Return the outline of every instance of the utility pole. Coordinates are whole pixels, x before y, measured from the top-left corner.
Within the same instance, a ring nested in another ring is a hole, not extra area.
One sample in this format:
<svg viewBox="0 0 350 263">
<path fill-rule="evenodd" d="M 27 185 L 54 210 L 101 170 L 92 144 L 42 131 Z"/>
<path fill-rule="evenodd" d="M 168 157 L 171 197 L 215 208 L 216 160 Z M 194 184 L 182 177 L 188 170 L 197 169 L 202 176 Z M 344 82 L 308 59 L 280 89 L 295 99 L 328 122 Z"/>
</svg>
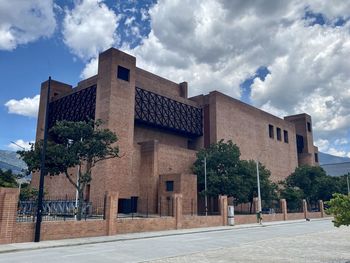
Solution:
<svg viewBox="0 0 350 263">
<path fill-rule="evenodd" d="M 347 176 L 347 185 L 348 195 L 350 195 L 350 191 L 349 182 L 349 177 L 350 173 L 348 173 Z"/>
<path fill-rule="evenodd" d="M 261 200 L 260 183 L 259 167 L 259 163 L 257 159 L 256 161 L 256 165 L 257 179 L 258 196 L 258 211 L 257 215 L 260 225 L 261 223 L 261 215 L 262 209 Z"/>
<path fill-rule="evenodd" d="M 205 214 L 207 217 L 208 213 L 208 207 L 207 192 L 207 178 L 206 163 L 206 157 L 204 157 L 204 169 L 205 185 Z"/>
<path fill-rule="evenodd" d="M 34 242 L 40 242 L 41 223 L 42 221 L 43 204 L 44 184 L 44 177 L 46 173 L 45 170 L 45 160 L 47 141 L 48 126 L 49 114 L 50 88 L 51 90 L 51 77 L 50 75 L 48 82 L 47 96 L 46 105 L 44 127 L 44 134 L 42 150 L 41 156 L 40 173 L 39 189 L 38 198 L 37 208 L 36 219 L 35 233 Z"/>
</svg>

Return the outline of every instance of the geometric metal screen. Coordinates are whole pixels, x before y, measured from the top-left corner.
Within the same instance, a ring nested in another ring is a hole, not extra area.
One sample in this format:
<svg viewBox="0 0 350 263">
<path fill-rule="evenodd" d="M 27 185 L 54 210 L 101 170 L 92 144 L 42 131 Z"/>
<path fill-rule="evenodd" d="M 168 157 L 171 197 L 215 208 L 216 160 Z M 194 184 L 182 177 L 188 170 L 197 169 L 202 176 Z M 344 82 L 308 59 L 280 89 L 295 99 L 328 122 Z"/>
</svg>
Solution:
<svg viewBox="0 0 350 263">
<path fill-rule="evenodd" d="M 81 90 L 70 95 L 64 97 L 49 103 L 49 120 L 48 124 L 49 128 L 53 127 L 57 121 L 65 120 L 70 121 L 86 121 L 91 119 L 95 120 L 96 95 L 96 85 Z"/>
<path fill-rule="evenodd" d="M 166 129 L 192 137 L 203 136 L 203 130 L 202 109 L 182 103 L 140 88 L 136 87 L 135 104 L 135 120 L 136 122 L 145 124 L 160 128 Z"/>
</svg>

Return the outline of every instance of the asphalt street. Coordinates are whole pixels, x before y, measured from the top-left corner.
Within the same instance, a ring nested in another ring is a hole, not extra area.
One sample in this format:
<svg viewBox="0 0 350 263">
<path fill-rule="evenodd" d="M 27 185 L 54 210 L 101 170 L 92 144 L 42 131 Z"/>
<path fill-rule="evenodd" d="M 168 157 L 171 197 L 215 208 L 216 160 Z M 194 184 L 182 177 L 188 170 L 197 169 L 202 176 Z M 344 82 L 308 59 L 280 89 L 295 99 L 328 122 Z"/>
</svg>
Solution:
<svg viewBox="0 0 350 263">
<path fill-rule="evenodd" d="M 65 247 L 41 249 L 0 254 L 0 263 L 22 262 L 48 262 L 52 263 L 61 262 L 142 262 L 148 261 L 161 262 L 280 262 L 350 262 L 350 228 L 335 228 L 330 220 L 310 221 L 291 224 L 275 225 L 263 227 L 248 228 L 186 234 L 120 241 Z"/>
</svg>

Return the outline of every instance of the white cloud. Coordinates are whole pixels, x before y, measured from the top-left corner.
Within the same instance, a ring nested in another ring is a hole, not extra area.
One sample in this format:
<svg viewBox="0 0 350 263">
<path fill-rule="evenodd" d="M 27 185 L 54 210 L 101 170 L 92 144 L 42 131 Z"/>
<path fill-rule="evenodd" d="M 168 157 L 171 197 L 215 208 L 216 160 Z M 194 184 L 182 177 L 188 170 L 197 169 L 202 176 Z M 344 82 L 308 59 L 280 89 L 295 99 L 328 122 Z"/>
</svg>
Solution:
<svg viewBox="0 0 350 263">
<path fill-rule="evenodd" d="M 56 22 L 53 10 L 53 0 L 28 0 L 24 1 L 16 0 L 11 1 L 0 1 L 0 50 L 11 50 L 16 49 L 17 45 L 24 44 L 34 41 L 41 37 L 49 37 L 53 34 L 56 27 Z"/>
<path fill-rule="evenodd" d="M 27 97 L 20 100 L 18 100 L 12 99 L 5 103 L 5 105 L 8 109 L 8 113 L 21 115 L 24 116 L 30 117 L 34 117 L 36 118 L 38 114 L 39 103 L 40 99 L 40 95 L 37 95 L 32 98 L 27 98 Z"/>
<path fill-rule="evenodd" d="M 85 79 L 93 76 L 97 74 L 98 68 L 98 59 L 96 58 L 92 58 L 85 66 L 85 67 L 82 72 L 80 76 L 83 79 Z"/>
<path fill-rule="evenodd" d="M 24 150 L 29 150 L 31 146 L 30 144 L 35 142 L 33 141 L 25 141 L 21 139 L 18 140 L 17 139 L 14 143 L 10 143 L 8 146 L 8 148 L 14 151 L 16 151 L 26 149 Z"/>
<path fill-rule="evenodd" d="M 324 139 L 320 139 L 314 142 L 314 144 L 318 147 L 319 151 L 324 152 L 328 151 L 329 147 L 330 144 L 328 140 Z"/>
<path fill-rule="evenodd" d="M 336 148 L 332 148 L 328 149 L 327 153 L 333 155 L 341 157 L 346 157 L 348 153 L 349 154 L 350 154 L 350 153 L 345 152 L 345 151 L 334 149 Z"/>
<path fill-rule="evenodd" d="M 118 42 L 118 39 L 115 31 L 118 26 L 118 18 L 116 14 L 104 4 L 102 0 L 79 0 L 75 2 L 75 7 L 71 10 L 66 9 L 63 24 L 63 35 L 65 44 L 70 48 L 73 54 L 84 60 L 88 60 L 98 55 L 98 53 L 112 46 Z"/>
<path fill-rule="evenodd" d="M 255 77 L 252 87 L 251 101 L 254 105 L 279 116 L 305 112 L 312 115 L 315 138 L 332 142 L 326 150 L 340 148 L 334 143 L 335 139 L 349 136 L 350 124 L 350 59 L 350 20 L 340 27 L 333 24 L 341 18 L 347 20 L 350 16 L 350 4 L 345 1 L 328 2 L 319 0 L 311 1 L 294 0 L 286 2 L 265 0 L 261 1 L 200 0 L 164 0 L 157 3 L 148 11 L 151 21 L 151 32 L 137 48 L 125 50 L 136 56 L 138 65 L 158 74 L 178 82 L 185 80 L 189 82 L 189 96 L 208 92 L 212 90 L 218 90 L 234 97 L 241 97 L 240 84 L 249 77 L 254 76 L 257 69 L 263 66 L 268 67 L 269 73 L 264 80 Z M 327 21 L 325 25 L 312 24 L 305 20 L 305 11 L 323 14 Z M 344 152 L 350 151 L 350 145 L 344 143 Z M 339 150 L 338 155 L 343 153 Z"/>
<path fill-rule="evenodd" d="M 336 139 L 334 143 L 336 145 L 345 145 L 349 143 L 348 139 L 344 138 L 339 138 L 341 139 Z"/>
</svg>

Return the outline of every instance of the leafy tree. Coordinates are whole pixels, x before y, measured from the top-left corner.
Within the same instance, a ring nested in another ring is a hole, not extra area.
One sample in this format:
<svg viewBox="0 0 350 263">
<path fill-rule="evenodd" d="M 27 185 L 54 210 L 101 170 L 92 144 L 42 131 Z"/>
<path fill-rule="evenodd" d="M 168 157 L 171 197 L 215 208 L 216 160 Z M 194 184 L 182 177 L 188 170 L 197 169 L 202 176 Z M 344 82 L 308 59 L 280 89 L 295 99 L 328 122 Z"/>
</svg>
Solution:
<svg viewBox="0 0 350 263">
<path fill-rule="evenodd" d="M 29 200 L 35 200 L 37 198 L 38 194 L 38 189 L 31 187 L 32 186 L 28 183 L 22 183 L 21 185 L 20 198 L 18 198 L 22 201 Z"/>
<path fill-rule="evenodd" d="M 240 187 L 236 190 L 237 194 L 235 197 L 236 203 L 246 203 L 248 202 L 252 205 L 250 206 L 252 209 L 253 198 L 258 195 L 257 180 L 256 161 L 252 160 L 247 161 L 242 159 L 239 164 L 238 176 L 239 176 L 241 183 Z M 270 180 L 270 171 L 263 165 L 259 162 L 259 176 L 261 192 L 261 199 L 268 201 L 267 206 L 272 206 L 272 201 L 278 199 L 277 192 L 277 185 Z"/>
<path fill-rule="evenodd" d="M 295 168 L 297 169 L 281 184 L 285 187 L 281 194 L 284 198 L 286 194 L 291 194 L 293 191 L 297 191 L 298 193 L 294 192 L 297 196 L 307 200 L 310 203 L 315 203 L 319 200 L 329 200 L 332 196 L 332 194 L 342 192 L 344 182 L 344 179 L 335 177 L 328 176 L 322 168 L 318 166 L 309 166 L 306 165 Z M 293 196 L 289 195 L 290 199 Z"/>
<path fill-rule="evenodd" d="M 287 187 L 280 190 L 280 197 L 286 200 L 288 208 L 289 209 L 295 211 L 301 208 L 302 203 L 301 202 L 301 201 L 304 197 L 304 193 L 300 188 L 296 187 Z"/>
<path fill-rule="evenodd" d="M 59 121 L 49 132 L 49 139 L 47 144 L 45 166 L 45 174 L 56 175 L 63 173 L 72 185 L 77 189 L 78 195 L 78 205 L 77 218 L 81 221 L 82 211 L 82 206 L 84 198 L 84 191 L 86 186 L 91 180 L 91 170 L 97 163 L 103 160 L 119 157 L 119 147 L 114 145 L 118 138 L 113 131 L 101 127 L 102 121 L 97 121 L 81 122 Z M 30 151 L 19 151 L 18 153 L 27 164 L 29 171 L 39 171 L 40 165 L 43 141 L 39 141 L 32 145 Z M 70 169 L 78 166 L 78 181 L 74 180 L 68 171 Z"/>
<path fill-rule="evenodd" d="M 325 204 L 329 206 L 329 208 L 325 210 L 327 214 L 331 214 L 335 217 L 334 218 L 333 222 L 336 227 L 340 227 L 342 225 L 349 226 L 350 224 L 350 195 L 345 195 L 337 193 L 335 194 L 334 194 L 332 199 Z"/>
<path fill-rule="evenodd" d="M 193 166 L 193 172 L 197 175 L 198 183 L 198 192 L 204 194 L 205 187 L 204 168 L 204 157 L 206 157 L 207 175 L 207 195 L 212 196 L 216 196 L 221 194 L 225 194 L 229 196 L 234 196 L 239 183 L 237 176 L 240 152 L 238 147 L 231 141 L 225 143 L 222 139 L 218 143 L 212 144 L 206 149 L 202 149 L 197 154 L 197 159 Z"/>
<path fill-rule="evenodd" d="M 254 196 L 257 196 L 257 184 L 256 165 L 255 161 L 251 160 L 250 161 L 240 160 L 240 152 L 238 147 L 231 141 L 224 142 L 222 139 L 219 142 L 211 145 L 208 148 L 200 150 L 197 154 L 197 159 L 193 166 L 193 172 L 197 175 L 198 183 L 198 191 L 201 195 L 205 193 L 204 180 L 204 157 L 206 157 L 207 169 L 207 196 L 227 195 L 233 197 L 237 203 L 252 203 Z M 276 185 L 269 181 L 270 173 L 263 165 L 259 164 L 260 179 L 262 199 L 272 199 L 276 198 Z"/>
<path fill-rule="evenodd" d="M 3 187 L 14 188 L 18 187 L 17 178 L 18 177 L 14 174 L 13 174 L 11 170 L 3 171 L 0 168 L 0 187 Z"/>
</svg>

